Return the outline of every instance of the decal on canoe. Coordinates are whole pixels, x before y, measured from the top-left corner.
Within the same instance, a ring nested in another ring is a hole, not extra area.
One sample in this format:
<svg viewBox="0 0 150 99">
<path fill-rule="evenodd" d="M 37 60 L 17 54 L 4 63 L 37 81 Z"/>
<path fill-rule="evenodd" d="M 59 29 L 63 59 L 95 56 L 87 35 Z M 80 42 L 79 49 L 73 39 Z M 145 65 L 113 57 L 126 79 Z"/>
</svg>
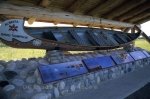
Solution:
<svg viewBox="0 0 150 99">
<path fill-rule="evenodd" d="M 10 20 L 8 20 L 2 23 L 0 29 L 0 38 L 2 38 L 4 40 L 9 41 L 13 41 L 13 39 L 15 39 L 21 42 L 28 42 L 34 39 L 34 38 L 29 35 L 25 32 L 23 27 L 24 23 L 24 20 L 14 19 Z"/>
<path fill-rule="evenodd" d="M 32 44 L 35 46 L 39 46 L 43 43 L 41 42 L 43 41 L 37 39 L 33 40 Z"/>
</svg>

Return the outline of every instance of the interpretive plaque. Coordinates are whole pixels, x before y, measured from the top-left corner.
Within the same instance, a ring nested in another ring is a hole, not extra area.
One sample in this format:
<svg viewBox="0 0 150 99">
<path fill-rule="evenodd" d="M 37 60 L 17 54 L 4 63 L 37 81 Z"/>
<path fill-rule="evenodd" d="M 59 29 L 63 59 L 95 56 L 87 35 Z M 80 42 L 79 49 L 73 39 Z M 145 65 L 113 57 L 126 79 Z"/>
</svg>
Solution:
<svg viewBox="0 0 150 99">
<path fill-rule="evenodd" d="M 141 51 L 148 57 L 150 57 L 150 54 L 146 51 Z"/>
<path fill-rule="evenodd" d="M 115 65 L 115 63 L 110 56 L 101 56 L 103 57 L 98 57 L 94 58 L 84 59 L 83 62 L 87 67 L 89 71 L 97 70 L 102 68 L 102 69 L 110 67 Z"/>
<path fill-rule="evenodd" d="M 39 67 L 39 70 L 44 84 L 45 83 L 52 82 L 58 80 L 63 79 L 74 76 L 80 75 L 88 72 L 86 68 L 82 62 L 80 61 L 73 61 L 75 62 L 71 62 L 56 64 L 45 65 L 41 64 Z"/>
<path fill-rule="evenodd" d="M 117 64 L 121 64 L 131 62 L 135 60 L 129 55 L 131 54 L 125 53 L 113 53 L 111 56 L 116 63 Z"/>
<path fill-rule="evenodd" d="M 147 57 L 146 56 L 142 51 L 133 51 L 135 52 L 130 52 L 130 55 L 136 60 L 142 59 Z"/>
<path fill-rule="evenodd" d="M 91 72 L 92 71 L 96 71 L 101 69 L 102 68 L 99 63 L 98 58 L 91 58 L 87 59 L 84 59 L 83 62 L 87 67 L 87 69 Z"/>
</svg>

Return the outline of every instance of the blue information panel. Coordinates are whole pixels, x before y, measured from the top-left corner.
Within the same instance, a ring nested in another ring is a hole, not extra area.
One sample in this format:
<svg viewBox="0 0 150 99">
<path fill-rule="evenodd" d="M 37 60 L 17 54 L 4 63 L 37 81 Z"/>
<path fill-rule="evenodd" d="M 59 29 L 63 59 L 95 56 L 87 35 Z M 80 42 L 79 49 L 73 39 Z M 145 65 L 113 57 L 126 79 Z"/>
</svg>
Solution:
<svg viewBox="0 0 150 99">
<path fill-rule="evenodd" d="M 133 51 L 135 52 L 130 52 L 130 55 L 136 60 L 142 59 L 147 57 L 146 56 L 142 51 Z"/>
<path fill-rule="evenodd" d="M 91 58 L 87 59 L 84 59 L 83 62 L 87 67 L 89 71 L 94 71 L 102 69 L 101 68 L 99 64 L 99 60 L 98 62 L 97 58 Z"/>
<path fill-rule="evenodd" d="M 83 60 L 83 63 L 87 66 L 88 70 L 92 71 L 98 69 L 103 68 L 107 68 L 115 65 L 115 64 L 111 57 L 109 56 L 101 56 L 103 57 L 99 57 L 86 59 Z"/>
<path fill-rule="evenodd" d="M 52 82 L 58 80 L 74 76 L 80 75 L 88 72 L 86 68 L 82 62 L 80 61 L 73 61 L 75 62 L 70 62 L 57 64 L 45 65 L 41 65 L 40 64 L 39 69 L 43 82 L 44 83 Z"/>
<path fill-rule="evenodd" d="M 146 51 L 141 51 L 148 57 L 150 57 L 150 54 Z"/>
<path fill-rule="evenodd" d="M 113 60 L 118 64 L 121 64 L 131 62 L 135 60 L 129 55 L 131 54 L 125 53 L 115 53 L 110 56 L 114 59 Z"/>
</svg>

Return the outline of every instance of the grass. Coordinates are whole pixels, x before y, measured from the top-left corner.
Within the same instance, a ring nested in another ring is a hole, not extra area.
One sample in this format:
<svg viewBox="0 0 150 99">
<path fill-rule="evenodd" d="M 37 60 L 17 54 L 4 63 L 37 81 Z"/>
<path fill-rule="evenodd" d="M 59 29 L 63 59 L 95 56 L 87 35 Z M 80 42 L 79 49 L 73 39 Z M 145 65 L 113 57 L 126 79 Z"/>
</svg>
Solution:
<svg viewBox="0 0 150 99">
<path fill-rule="evenodd" d="M 5 45 L 0 43 L 0 60 L 5 60 L 7 61 L 12 60 L 16 60 L 24 58 L 28 58 L 37 57 L 35 58 L 39 57 L 43 57 L 45 54 L 45 50 L 30 49 L 19 49 L 8 47 Z M 142 39 L 139 39 L 135 41 L 135 45 L 138 47 L 140 47 L 150 51 L 150 45 L 146 40 Z"/>
<path fill-rule="evenodd" d="M 12 60 L 16 60 L 24 58 L 30 58 L 37 57 L 35 58 L 39 57 L 43 57 L 45 55 L 45 51 L 44 50 L 30 49 L 19 49 L 8 47 L 1 47 L 0 50 L 0 60 L 6 60 L 7 61 Z"/>
<path fill-rule="evenodd" d="M 150 51 L 150 44 L 144 39 L 137 39 L 135 42 L 135 46 L 138 47 L 140 47 L 146 50 Z"/>
</svg>

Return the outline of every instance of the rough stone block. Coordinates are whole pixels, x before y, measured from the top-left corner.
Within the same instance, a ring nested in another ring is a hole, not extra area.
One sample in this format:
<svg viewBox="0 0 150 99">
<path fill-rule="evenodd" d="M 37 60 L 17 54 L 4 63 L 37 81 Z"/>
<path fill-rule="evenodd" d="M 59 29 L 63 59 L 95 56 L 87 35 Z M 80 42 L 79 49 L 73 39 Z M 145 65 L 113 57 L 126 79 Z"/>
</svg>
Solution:
<svg viewBox="0 0 150 99">
<path fill-rule="evenodd" d="M 41 89 L 40 85 L 35 84 L 34 83 L 33 88 L 36 92 L 41 92 L 42 91 L 42 87 Z"/>
<path fill-rule="evenodd" d="M 58 88 L 55 87 L 54 90 L 54 94 L 55 98 L 58 98 L 60 96 L 60 92 L 59 92 Z"/>
<path fill-rule="evenodd" d="M 59 89 L 61 90 L 65 88 L 65 82 L 63 81 L 62 80 L 59 84 Z"/>
<path fill-rule="evenodd" d="M 39 94 L 35 94 L 31 99 L 48 99 L 49 97 L 49 95 L 45 93 L 37 93 Z"/>
<path fill-rule="evenodd" d="M 3 91 L 7 92 L 11 91 L 15 89 L 15 86 L 13 85 L 8 85 L 4 87 L 3 90 Z"/>
<path fill-rule="evenodd" d="M 13 79 L 12 82 L 14 85 L 19 86 L 23 86 L 25 82 L 21 79 Z"/>
<path fill-rule="evenodd" d="M 75 92 L 76 88 L 75 85 L 71 85 L 70 90 L 72 91 L 70 92 Z"/>
</svg>

